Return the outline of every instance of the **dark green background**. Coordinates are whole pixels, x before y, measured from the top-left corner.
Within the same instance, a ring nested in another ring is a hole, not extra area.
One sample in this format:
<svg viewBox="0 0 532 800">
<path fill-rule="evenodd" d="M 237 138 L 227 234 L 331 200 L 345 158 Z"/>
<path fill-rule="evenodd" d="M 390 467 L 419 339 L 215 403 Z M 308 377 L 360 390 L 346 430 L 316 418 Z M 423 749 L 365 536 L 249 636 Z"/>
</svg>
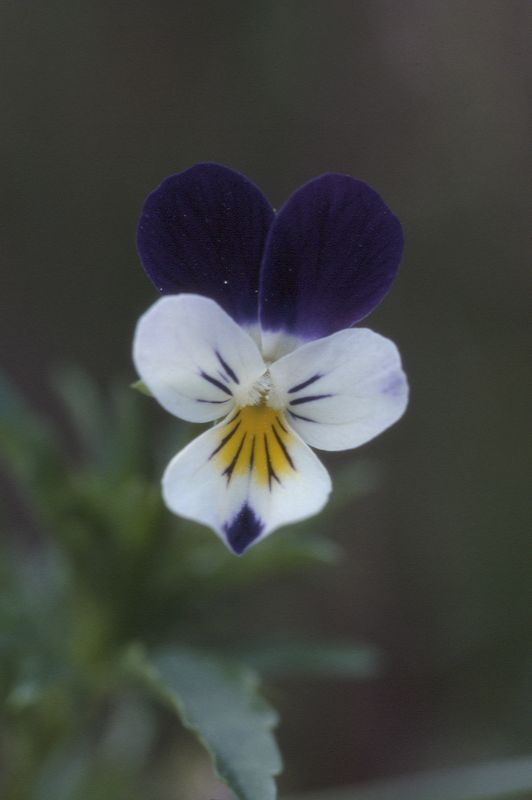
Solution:
<svg viewBox="0 0 532 800">
<path fill-rule="evenodd" d="M 412 403 L 402 423 L 360 452 L 381 462 L 380 489 L 355 505 L 330 535 L 344 542 L 349 558 L 337 573 L 331 572 L 328 592 L 273 596 L 265 616 L 299 615 L 320 620 L 324 630 L 376 642 L 388 656 L 381 679 L 353 687 L 293 683 L 284 693 L 281 743 L 301 786 L 329 785 L 424 767 L 532 751 L 532 650 L 531 646 L 532 556 L 530 520 L 530 261 L 531 3 L 525 0 L 323 2 L 236 0 L 218 2 L 2 1 L 0 25 L 2 61 L 2 310 L 0 330 L 4 367 L 42 405 L 48 404 L 44 377 L 52 364 L 75 360 L 104 380 L 118 373 L 132 379 L 129 350 L 134 321 L 156 296 L 138 264 L 134 246 L 136 219 L 144 196 L 165 176 L 203 160 L 220 161 L 249 175 L 278 206 L 297 185 L 324 171 L 346 172 L 374 185 L 404 224 L 407 251 L 395 288 L 367 324 L 398 342 L 412 386 Z"/>
</svg>

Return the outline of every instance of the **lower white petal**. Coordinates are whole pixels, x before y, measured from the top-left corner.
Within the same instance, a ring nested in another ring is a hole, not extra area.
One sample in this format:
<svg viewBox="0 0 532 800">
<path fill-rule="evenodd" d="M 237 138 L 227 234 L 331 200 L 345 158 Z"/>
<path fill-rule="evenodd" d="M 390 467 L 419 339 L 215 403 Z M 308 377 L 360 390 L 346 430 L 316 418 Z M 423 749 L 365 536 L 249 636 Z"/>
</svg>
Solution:
<svg viewBox="0 0 532 800">
<path fill-rule="evenodd" d="M 202 296 L 182 294 L 160 298 L 140 319 L 135 334 L 133 354 L 135 365 L 141 378 L 162 406 L 177 416 L 192 422 L 204 422 L 224 417 L 263 373 L 266 368 L 257 346 L 250 336 L 214 301 Z"/>
<path fill-rule="evenodd" d="M 278 411 L 264 406 L 248 406 L 237 410 L 224 421 L 193 441 L 170 462 L 163 477 L 163 498 L 172 512 L 212 527 L 232 551 L 239 554 L 277 528 L 288 523 L 303 519 L 318 512 L 326 502 L 331 488 L 330 478 L 324 466 L 298 435 L 287 426 L 286 421 Z"/>
<path fill-rule="evenodd" d="M 347 329 L 304 345 L 272 364 L 270 370 L 278 405 L 285 408 L 288 421 L 310 446 L 326 450 L 341 450 L 356 447 L 372 439 L 402 417 L 408 401 L 408 386 L 397 349 L 391 341 L 367 329 Z"/>
</svg>

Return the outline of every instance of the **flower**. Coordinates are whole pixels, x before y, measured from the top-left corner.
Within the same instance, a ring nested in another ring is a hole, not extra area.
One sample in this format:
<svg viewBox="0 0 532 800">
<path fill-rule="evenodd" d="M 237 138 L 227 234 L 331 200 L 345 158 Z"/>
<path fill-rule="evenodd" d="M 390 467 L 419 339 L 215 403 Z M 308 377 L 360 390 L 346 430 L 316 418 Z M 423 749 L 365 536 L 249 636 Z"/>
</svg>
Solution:
<svg viewBox="0 0 532 800">
<path fill-rule="evenodd" d="M 176 455 L 163 473 L 163 498 L 171 511 L 211 527 L 237 555 L 282 525 L 311 516 L 323 508 L 331 489 L 330 475 L 311 449 L 344 450 L 364 444 L 395 422 L 406 410 L 408 387 L 394 343 L 368 329 L 352 328 L 382 300 L 397 273 L 403 246 L 401 225 L 375 191 L 365 184 L 345 175 L 325 174 L 303 185 L 276 214 L 258 188 L 243 176 L 218 164 L 199 164 L 164 181 L 146 200 L 138 227 L 138 249 L 145 271 L 163 295 L 139 320 L 134 339 L 133 359 L 142 381 L 165 409 L 184 420 L 201 423 L 219 421 Z"/>
</svg>

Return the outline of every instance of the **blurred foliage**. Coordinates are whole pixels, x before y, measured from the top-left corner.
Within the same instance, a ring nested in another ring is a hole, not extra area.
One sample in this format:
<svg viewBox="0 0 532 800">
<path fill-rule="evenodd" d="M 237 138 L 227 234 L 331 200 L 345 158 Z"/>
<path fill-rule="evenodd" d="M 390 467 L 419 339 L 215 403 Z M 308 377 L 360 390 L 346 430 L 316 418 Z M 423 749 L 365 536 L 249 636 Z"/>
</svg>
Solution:
<svg viewBox="0 0 532 800">
<path fill-rule="evenodd" d="M 0 563 L 2 586 L 0 606 L 2 799 L 9 800 L 96 800 L 100 798 L 185 798 L 201 765 L 184 728 L 192 730 L 211 755 L 218 773 L 242 800 L 275 798 L 274 774 L 280 770 L 280 759 L 272 730 L 277 717 L 260 694 L 255 668 L 274 678 L 296 674 L 323 677 L 366 678 L 377 668 L 374 650 L 364 645 L 310 640 L 311 632 L 290 631 L 282 642 L 275 631 L 253 631 L 253 592 L 274 580 L 303 580 L 313 569 L 335 564 L 341 552 L 336 544 L 319 533 L 357 485 L 362 492 L 375 479 L 371 470 L 348 462 L 336 471 L 340 489 L 327 515 L 271 537 L 240 559 L 229 553 L 211 532 L 170 515 L 162 505 L 158 480 L 164 461 L 198 431 L 178 421 L 155 435 L 150 426 L 150 401 L 123 385 L 105 395 L 85 373 L 71 368 L 53 378 L 60 413 L 39 416 L 4 378 L 0 386 L 0 455 L 7 480 L 13 482 L 14 508 L 6 508 Z"/>
<path fill-rule="evenodd" d="M 230 613 L 247 641 L 264 631 L 270 637 L 276 612 L 280 628 L 300 616 L 299 635 L 308 642 L 331 621 L 331 636 L 363 635 L 380 643 L 385 653 L 385 676 L 362 686 L 292 682 L 273 695 L 286 721 L 280 732 L 291 764 L 282 780 L 290 790 L 356 783 L 417 769 L 531 752 L 532 658 L 530 636 L 532 577 L 529 431 L 532 381 L 528 381 L 531 347 L 530 127 L 532 62 L 530 0 L 450 2 L 283 2 L 124 3 L 51 1 L 2 3 L 3 107 L 2 313 L 0 320 L 3 364 L 40 407 L 46 402 L 43 376 L 56 359 L 73 359 L 107 380 L 129 357 L 129 343 L 136 318 L 157 297 L 138 264 L 134 241 L 135 221 L 145 194 L 163 178 L 208 157 L 249 175 L 278 208 L 297 186 L 326 170 L 357 176 L 377 188 L 405 227 L 406 255 L 392 292 L 367 323 L 399 344 L 413 390 L 411 408 L 402 422 L 366 448 L 383 465 L 385 491 L 331 518 L 331 507 L 304 531 L 332 528 L 334 535 L 311 546 L 336 554 L 335 540 L 345 543 L 346 557 L 340 568 L 309 570 L 304 586 L 288 565 L 261 577 L 262 546 L 231 566 L 232 577 L 202 604 L 212 571 L 227 575 L 226 554 L 210 534 L 167 519 L 168 537 L 194 537 L 196 548 L 176 548 L 195 573 L 182 569 L 178 579 L 197 585 L 197 631 L 180 620 L 172 639 L 220 649 Z M 14 554 L 2 572 L 4 585 L 24 570 L 29 594 L 51 594 L 51 542 L 67 561 L 54 528 L 36 519 L 37 500 L 19 487 L 21 507 L 32 509 L 20 527 L 13 518 L 6 530 L 13 539 L 21 528 L 41 531 L 41 548 Z M 190 433 L 177 425 L 157 438 L 149 452 L 162 454 L 156 467 L 143 460 L 140 474 L 155 480 L 175 439 Z M 297 548 L 303 539 L 297 530 L 275 533 L 267 552 L 272 559 L 292 534 Z M 165 623 L 146 608 L 146 614 L 168 630 L 177 613 L 163 604 Z M 59 597 L 70 597 L 63 564 L 56 570 Z M 170 557 L 158 564 L 169 584 L 178 567 Z M 126 458 L 136 440 L 150 441 L 134 427 L 124 444 Z M 222 800 L 223 792 L 195 791 L 194 800 Z M 114 417 L 106 410 L 104 445 L 114 433 Z M 30 459 L 38 460 L 37 434 Z M 101 602 L 95 587 L 90 602 Z"/>
<path fill-rule="evenodd" d="M 158 479 L 165 461 L 198 431 L 177 421 L 155 433 L 150 418 L 151 401 L 123 384 L 105 395 L 85 373 L 71 368 L 55 376 L 56 414 L 38 415 L 4 378 L 0 384 L 0 457 L 14 500 L 3 514 L 6 529 L 0 549 L 0 697 L 0 790 L 3 800 L 191 800 L 198 797 L 230 798 L 214 777 L 215 772 L 241 800 L 275 800 L 275 777 L 282 765 L 273 732 L 278 716 L 261 692 L 258 673 L 272 680 L 301 676 L 312 680 L 363 679 L 377 675 L 381 661 L 373 648 L 356 642 L 322 641 L 310 630 L 259 630 L 253 624 L 255 595 L 285 580 L 302 584 L 315 570 L 339 563 L 340 546 L 319 532 L 329 530 L 335 514 L 356 495 L 373 489 L 377 477 L 374 464 L 339 460 L 336 464 L 333 497 L 324 514 L 271 537 L 239 559 L 228 552 L 211 532 L 169 514 L 162 505 Z M 532 796 L 532 765 L 528 759 L 512 760 L 306 795 L 306 800 L 468 800 Z M 214 772 L 209 770 L 188 729 L 211 758 Z"/>
<path fill-rule="evenodd" d="M 378 781 L 364 787 L 346 787 L 341 789 L 305 794 L 305 800 L 510 800 L 529 800 L 531 796 L 532 778 L 532 758 L 522 757 L 484 763 L 471 767 L 442 769 L 393 780 Z"/>
</svg>

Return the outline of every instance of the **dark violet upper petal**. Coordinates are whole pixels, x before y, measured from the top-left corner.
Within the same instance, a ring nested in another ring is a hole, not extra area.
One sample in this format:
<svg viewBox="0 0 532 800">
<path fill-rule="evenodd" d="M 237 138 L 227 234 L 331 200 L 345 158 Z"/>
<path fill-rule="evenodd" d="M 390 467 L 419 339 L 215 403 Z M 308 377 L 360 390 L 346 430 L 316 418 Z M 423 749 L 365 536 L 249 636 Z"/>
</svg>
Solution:
<svg viewBox="0 0 532 800">
<path fill-rule="evenodd" d="M 268 235 L 261 274 L 260 305 L 261 326 L 265 330 L 281 330 L 310 339 L 318 338 L 350 326 L 370 313 L 384 297 L 395 277 L 402 256 L 403 241 L 401 225 L 376 192 L 364 183 L 344 175 L 326 174 L 307 183 L 292 195 L 278 213 Z"/>
<path fill-rule="evenodd" d="M 203 295 L 215 300 L 239 323 L 256 321 L 258 312 L 258 288 L 261 259 L 266 235 L 273 217 L 273 210 L 258 188 L 241 174 L 221 165 L 204 163 L 169 177 L 147 197 L 140 217 L 137 235 L 137 246 L 144 269 L 157 288 L 166 295 L 185 292 Z"/>
</svg>

